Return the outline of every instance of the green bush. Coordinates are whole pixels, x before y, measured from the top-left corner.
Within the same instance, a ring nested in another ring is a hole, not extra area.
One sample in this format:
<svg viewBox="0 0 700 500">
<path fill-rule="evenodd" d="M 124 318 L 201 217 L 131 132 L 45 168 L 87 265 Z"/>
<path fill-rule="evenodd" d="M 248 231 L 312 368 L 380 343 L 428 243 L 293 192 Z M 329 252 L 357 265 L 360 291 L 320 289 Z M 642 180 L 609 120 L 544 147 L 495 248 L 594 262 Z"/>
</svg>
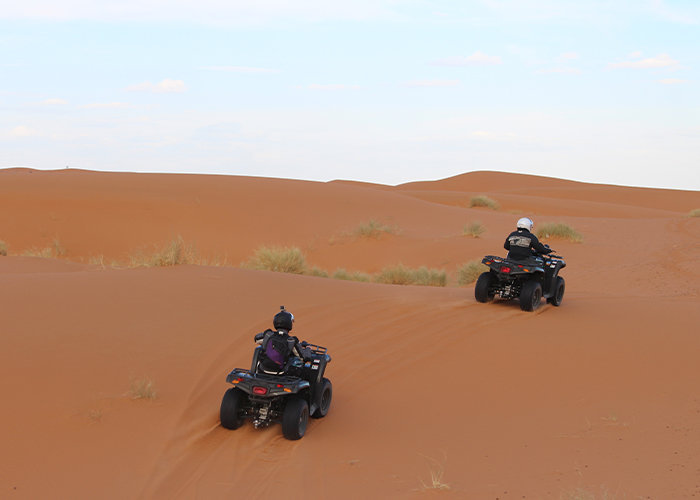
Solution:
<svg viewBox="0 0 700 500">
<path fill-rule="evenodd" d="M 696 208 L 696 209 L 691 210 L 689 214 L 690 217 L 700 217 L 700 208 Z"/>
<path fill-rule="evenodd" d="M 305 257 L 301 250 L 297 247 L 289 247 L 261 246 L 256 251 L 254 255 L 244 266 L 254 269 L 297 274 L 303 274 L 306 269 L 306 264 Z"/>
<path fill-rule="evenodd" d="M 476 221 L 464 226 L 463 235 L 468 236 L 475 238 L 479 238 L 481 234 L 485 233 L 485 228 L 480 222 Z"/>
<path fill-rule="evenodd" d="M 493 210 L 498 210 L 500 206 L 496 201 L 484 195 L 478 195 L 470 198 L 470 207 L 484 207 L 489 208 Z"/>
<path fill-rule="evenodd" d="M 583 236 L 570 226 L 563 223 L 545 223 L 535 231 L 538 238 L 557 238 L 579 243 L 583 241 Z"/>
<path fill-rule="evenodd" d="M 332 277 L 335 279 L 352 281 L 367 282 L 371 281 L 371 276 L 365 273 L 357 271 L 349 272 L 342 268 L 338 268 L 334 273 Z"/>
<path fill-rule="evenodd" d="M 480 260 L 472 260 L 462 265 L 458 270 L 458 285 L 467 285 L 476 281 L 480 274 L 488 270 L 486 265 L 482 264 Z"/>
<path fill-rule="evenodd" d="M 7 256 L 8 252 L 8 246 L 4 241 L 0 240 L 0 255 L 3 256 Z"/>
<path fill-rule="evenodd" d="M 375 279 L 377 283 L 407 285 L 439 286 L 443 287 L 446 286 L 447 280 L 446 272 L 442 270 L 430 269 L 424 266 L 415 270 L 399 264 L 395 266 L 389 266 L 382 269 Z"/>
</svg>

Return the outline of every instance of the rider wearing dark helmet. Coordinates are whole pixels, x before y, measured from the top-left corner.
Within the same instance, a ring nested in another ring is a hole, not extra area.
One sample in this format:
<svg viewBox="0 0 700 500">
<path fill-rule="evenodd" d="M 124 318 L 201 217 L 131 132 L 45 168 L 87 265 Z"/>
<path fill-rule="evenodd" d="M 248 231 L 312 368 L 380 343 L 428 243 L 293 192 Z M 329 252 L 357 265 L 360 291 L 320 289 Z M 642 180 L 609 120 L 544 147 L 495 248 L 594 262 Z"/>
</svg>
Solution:
<svg viewBox="0 0 700 500">
<path fill-rule="evenodd" d="M 532 232 L 535 223 L 530 219 L 526 217 L 517 220 L 517 229 L 508 235 L 504 244 L 504 248 L 509 251 L 507 258 L 522 261 L 526 261 L 536 256 L 544 254 L 548 254 L 552 252 L 548 247 L 542 244 Z"/>
<path fill-rule="evenodd" d="M 274 316 L 273 321 L 274 330 L 269 329 L 255 335 L 254 339 L 262 348 L 260 365 L 260 369 L 266 373 L 271 373 L 280 374 L 284 372 L 289 368 L 290 362 L 294 363 L 295 359 L 303 360 L 304 354 L 297 337 L 289 334 L 293 327 L 294 319 L 294 315 L 281 306 L 280 311 Z"/>
</svg>

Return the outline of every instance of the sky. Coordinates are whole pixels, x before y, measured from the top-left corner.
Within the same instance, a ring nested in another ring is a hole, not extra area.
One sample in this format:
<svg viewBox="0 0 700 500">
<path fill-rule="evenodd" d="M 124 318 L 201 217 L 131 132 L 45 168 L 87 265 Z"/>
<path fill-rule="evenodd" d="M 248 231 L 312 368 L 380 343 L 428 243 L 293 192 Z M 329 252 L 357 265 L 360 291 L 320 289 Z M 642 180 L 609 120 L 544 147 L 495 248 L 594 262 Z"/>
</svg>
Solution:
<svg viewBox="0 0 700 500">
<path fill-rule="evenodd" d="M 0 0 L 0 167 L 23 166 L 41 169 L 77 168 L 110 171 L 201 173 L 292 178 L 322 181 L 348 179 L 395 185 L 410 181 L 439 179 L 475 170 L 506 171 L 609 184 L 700 190 L 700 3 L 695 0 L 343 0 L 122 0 L 118 2 L 99 0 Z"/>
</svg>

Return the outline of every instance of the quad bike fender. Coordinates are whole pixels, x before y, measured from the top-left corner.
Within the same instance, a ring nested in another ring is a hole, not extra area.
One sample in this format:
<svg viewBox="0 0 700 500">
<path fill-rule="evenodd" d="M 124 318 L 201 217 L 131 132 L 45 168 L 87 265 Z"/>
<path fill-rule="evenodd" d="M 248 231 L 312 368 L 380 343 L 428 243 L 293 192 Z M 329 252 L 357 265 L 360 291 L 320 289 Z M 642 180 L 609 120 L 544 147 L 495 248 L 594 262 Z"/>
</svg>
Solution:
<svg viewBox="0 0 700 500">
<path fill-rule="evenodd" d="M 308 390 L 311 384 L 306 380 L 291 376 L 279 376 L 253 373 L 248 370 L 237 368 L 228 374 L 226 378 L 227 382 L 232 384 L 247 394 L 259 397 L 274 397 L 301 393 Z"/>
</svg>

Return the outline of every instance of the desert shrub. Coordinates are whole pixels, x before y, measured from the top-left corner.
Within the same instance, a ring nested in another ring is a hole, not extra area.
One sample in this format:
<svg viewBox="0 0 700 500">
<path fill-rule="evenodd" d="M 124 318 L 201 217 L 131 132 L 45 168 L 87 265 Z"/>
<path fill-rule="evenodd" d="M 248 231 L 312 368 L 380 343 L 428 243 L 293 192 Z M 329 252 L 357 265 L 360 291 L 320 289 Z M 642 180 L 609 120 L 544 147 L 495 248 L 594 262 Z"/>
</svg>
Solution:
<svg viewBox="0 0 700 500">
<path fill-rule="evenodd" d="M 355 230 L 354 234 L 361 237 L 370 238 L 379 238 L 383 234 L 394 234 L 398 231 L 396 227 L 383 224 L 377 220 L 371 219 L 369 221 L 361 224 Z"/>
<path fill-rule="evenodd" d="M 485 227 L 478 221 L 476 221 L 464 226 L 463 235 L 468 236 L 475 238 L 479 238 L 481 234 L 485 233 Z"/>
<path fill-rule="evenodd" d="M 690 217 L 700 217 L 700 208 L 696 208 L 696 209 L 691 210 L 689 214 Z"/>
<path fill-rule="evenodd" d="M 458 270 L 458 275 L 457 277 L 459 285 L 467 285 L 475 282 L 480 274 L 488 270 L 488 266 L 482 264 L 480 260 L 472 260 L 462 265 Z"/>
<path fill-rule="evenodd" d="M 342 268 L 338 268 L 334 273 L 332 277 L 335 279 L 352 281 L 367 282 L 371 281 L 371 276 L 365 273 L 357 271 L 348 272 L 348 271 Z"/>
<path fill-rule="evenodd" d="M 40 249 L 33 247 L 24 251 L 21 255 L 29 257 L 50 258 L 54 257 L 53 249 L 51 247 L 47 247 Z"/>
<path fill-rule="evenodd" d="M 324 270 L 317 267 L 314 267 L 309 270 L 307 270 L 304 274 L 312 276 L 319 277 L 328 278 L 328 272 Z"/>
<path fill-rule="evenodd" d="M 306 269 L 306 264 L 305 257 L 302 252 L 298 247 L 274 247 L 261 246 L 256 251 L 254 255 L 244 266 L 254 269 L 297 274 L 303 274 Z"/>
<path fill-rule="evenodd" d="M 22 253 L 23 256 L 45 258 L 56 258 L 64 256 L 66 253 L 65 249 L 58 238 L 55 238 L 52 243 L 51 246 L 40 248 L 33 247 L 27 250 Z"/>
<path fill-rule="evenodd" d="M 93 256 L 89 257 L 88 263 L 91 265 L 99 266 L 104 269 L 106 267 L 105 265 L 104 258 L 103 254 L 98 256 Z"/>
<path fill-rule="evenodd" d="M 160 250 L 156 251 L 150 255 L 145 255 L 141 253 L 131 256 L 131 267 L 162 267 L 196 263 L 196 252 L 192 246 L 186 244 L 181 236 L 178 236 Z"/>
<path fill-rule="evenodd" d="M 484 195 L 478 195 L 470 198 L 470 207 L 484 207 L 489 208 L 493 210 L 498 210 L 500 206 L 496 201 Z"/>
<path fill-rule="evenodd" d="M 52 243 L 51 249 L 54 257 L 60 257 L 65 255 L 66 254 L 66 250 L 65 249 L 58 238 L 55 238 Z"/>
<path fill-rule="evenodd" d="M 567 240 L 574 242 L 582 242 L 584 237 L 569 225 L 562 223 L 545 223 L 536 230 L 536 236 L 539 238 L 555 238 Z"/>
<path fill-rule="evenodd" d="M 154 382 L 149 378 L 146 377 L 132 380 L 129 394 L 132 399 L 139 399 L 152 400 L 156 399 L 157 395 Z"/>
<path fill-rule="evenodd" d="M 0 240 L 0 255 L 3 256 L 7 256 L 8 252 L 8 246 L 4 241 Z"/>
<path fill-rule="evenodd" d="M 411 284 L 427 286 L 446 286 L 447 278 L 445 271 L 442 270 L 430 269 L 424 266 L 415 270 L 399 264 L 398 265 L 385 267 L 378 274 L 375 279 L 376 282 L 387 284 L 412 285 Z"/>
</svg>

